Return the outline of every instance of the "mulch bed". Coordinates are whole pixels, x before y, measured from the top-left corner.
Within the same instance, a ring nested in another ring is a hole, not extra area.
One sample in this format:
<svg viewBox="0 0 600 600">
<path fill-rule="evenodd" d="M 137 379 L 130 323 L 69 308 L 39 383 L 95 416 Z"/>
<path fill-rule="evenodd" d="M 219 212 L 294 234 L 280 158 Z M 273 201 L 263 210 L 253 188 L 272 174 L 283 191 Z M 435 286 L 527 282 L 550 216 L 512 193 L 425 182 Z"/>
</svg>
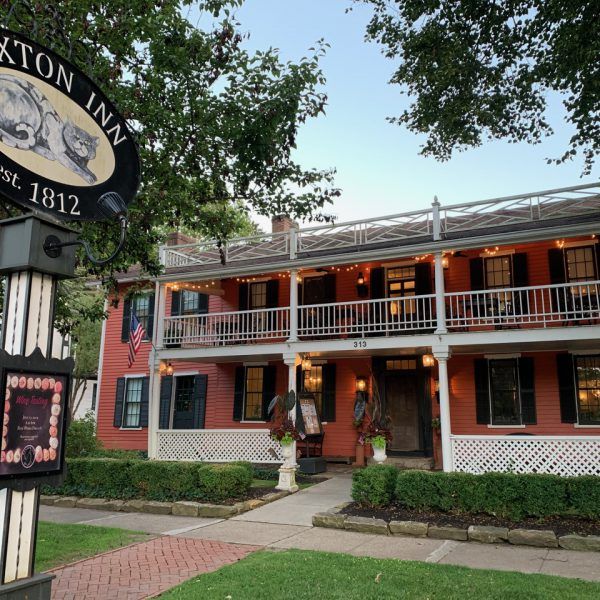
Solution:
<svg viewBox="0 0 600 600">
<path fill-rule="evenodd" d="M 379 509 L 362 507 L 353 502 L 340 512 L 347 515 L 382 519 L 386 521 L 413 521 L 426 522 L 432 525 L 466 528 L 472 525 L 506 527 L 510 529 L 518 528 L 540 530 L 554 530 L 557 536 L 570 534 L 587 535 L 600 535 L 600 522 L 574 517 L 549 517 L 542 519 L 528 518 L 515 522 L 483 514 L 464 514 L 414 510 L 394 505 Z"/>
</svg>

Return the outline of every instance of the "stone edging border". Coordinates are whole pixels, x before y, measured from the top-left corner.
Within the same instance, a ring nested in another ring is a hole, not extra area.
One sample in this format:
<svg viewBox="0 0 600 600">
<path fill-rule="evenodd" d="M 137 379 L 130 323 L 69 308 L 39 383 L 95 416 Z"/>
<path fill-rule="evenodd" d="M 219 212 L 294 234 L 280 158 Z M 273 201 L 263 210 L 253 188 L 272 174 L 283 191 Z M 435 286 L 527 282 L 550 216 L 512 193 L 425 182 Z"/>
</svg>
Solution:
<svg viewBox="0 0 600 600">
<path fill-rule="evenodd" d="M 501 527 L 472 525 L 467 528 L 431 525 L 425 522 L 409 521 L 390 521 L 339 514 L 350 502 L 338 506 L 329 511 L 315 514 L 312 520 L 313 526 L 347 530 L 357 532 L 384 535 L 400 535 L 462 541 L 469 541 L 492 544 L 509 544 L 572 550 L 600 552 L 600 536 L 580 536 L 574 534 L 559 536 L 552 530 L 509 529 Z"/>
<path fill-rule="evenodd" d="M 221 505 L 195 502 L 191 501 L 162 502 L 139 499 L 127 500 L 114 500 L 99 498 L 89 498 L 73 496 L 53 496 L 41 495 L 40 504 L 48 506 L 53 506 L 69 508 L 83 508 L 121 512 L 129 512 L 209 518 L 228 518 L 254 509 L 287 496 L 290 492 L 282 491 L 267 494 L 261 498 L 252 499 L 239 502 L 232 505 Z"/>
</svg>

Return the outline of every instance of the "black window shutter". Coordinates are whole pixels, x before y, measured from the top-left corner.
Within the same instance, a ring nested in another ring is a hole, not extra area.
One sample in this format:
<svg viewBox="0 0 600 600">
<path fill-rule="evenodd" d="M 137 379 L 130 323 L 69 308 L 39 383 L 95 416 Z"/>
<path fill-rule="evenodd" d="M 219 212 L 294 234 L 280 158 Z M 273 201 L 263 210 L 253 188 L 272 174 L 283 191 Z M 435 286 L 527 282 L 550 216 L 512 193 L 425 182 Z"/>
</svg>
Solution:
<svg viewBox="0 0 600 600">
<path fill-rule="evenodd" d="M 552 248 L 548 250 L 549 271 L 551 284 L 555 284 L 566 283 L 566 276 L 563 250 L 558 248 Z"/>
<path fill-rule="evenodd" d="M 329 273 L 324 276 L 324 288 L 325 296 L 324 303 L 331 303 L 336 302 L 336 275 L 332 273 Z"/>
<path fill-rule="evenodd" d="M 193 426 L 194 429 L 203 429 L 205 426 L 206 402 L 207 390 L 207 384 L 208 376 L 205 374 L 197 374 L 194 379 L 194 403 Z"/>
<path fill-rule="evenodd" d="M 153 335 L 154 321 L 155 294 L 153 292 L 149 294 L 148 303 L 148 324 L 146 334 L 146 338 L 151 340 Z"/>
<path fill-rule="evenodd" d="M 303 372 L 301 364 L 299 364 L 296 368 L 296 387 L 297 393 L 301 393 L 304 391 L 303 388 Z"/>
<path fill-rule="evenodd" d="M 483 290 L 485 286 L 484 277 L 484 267 L 483 258 L 479 257 L 470 259 L 469 263 L 470 267 L 470 280 L 471 290 Z"/>
<path fill-rule="evenodd" d="M 122 323 L 121 342 L 129 342 L 129 336 L 131 317 L 131 298 L 127 298 L 123 300 L 123 312 Z"/>
<path fill-rule="evenodd" d="M 489 380 L 488 361 L 485 359 L 474 359 L 474 372 L 476 403 L 476 420 L 478 424 L 490 424 L 490 403 Z"/>
<path fill-rule="evenodd" d="M 208 313 L 209 299 L 209 295 L 205 294 L 198 293 L 198 314 L 204 314 Z"/>
<path fill-rule="evenodd" d="M 370 293 L 371 299 L 380 299 L 385 297 L 385 269 L 382 267 L 378 267 L 371 270 L 370 279 Z"/>
<path fill-rule="evenodd" d="M 430 294 L 432 291 L 432 282 L 431 263 L 425 262 L 419 262 L 415 264 L 415 295 L 421 295 Z"/>
<path fill-rule="evenodd" d="M 173 382 L 173 376 L 164 376 L 161 378 L 160 393 L 159 422 L 159 429 L 169 429 L 170 419 L 171 405 Z"/>
<path fill-rule="evenodd" d="M 531 357 L 523 357 L 518 359 L 519 377 L 520 388 L 521 410 L 522 424 L 536 424 L 535 384 L 534 379 L 534 359 Z"/>
<path fill-rule="evenodd" d="M 267 366 L 263 368 L 263 382 L 262 405 L 262 419 L 266 421 L 269 419 L 268 411 L 268 407 L 271 401 L 276 395 L 276 366 Z"/>
<path fill-rule="evenodd" d="M 575 423 L 577 420 L 577 411 L 575 389 L 575 377 L 573 355 L 566 353 L 561 353 L 556 355 L 561 418 L 561 422 L 566 423 Z"/>
<path fill-rule="evenodd" d="M 274 308 L 278 307 L 279 301 L 279 279 L 272 279 L 266 282 L 266 308 Z"/>
<path fill-rule="evenodd" d="M 172 291 L 171 304 L 171 316 L 177 316 L 181 315 L 181 293 L 178 289 L 177 291 Z"/>
<path fill-rule="evenodd" d="M 596 243 L 595 246 L 595 257 L 596 259 L 594 272 L 595 276 L 595 279 L 598 279 L 598 277 L 600 266 L 600 243 Z M 597 234 L 596 237 L 598 237 Z"/>
<path fill-rule="evenodd" d="M 513 287 L 527 287 L 529 284 L 527 254 L 528 253 L 515 253 L 513 256 Z"/>
<path fill-rule="evenodd" d="M 336 418 L 336 364 L 324 364 L 322 367 L 322 390 L 322 409 L 321 420 L 327 422 L 335 422 Z"/>
<path fill-rule="evenodd" d="M 237 366 L 235 372 L 235 385 L 234 390 L 233 413 L 233 421 L 241 421 L 243 417 L 244 398 L 245 380 L 245 375 L 246 371 L 244 366 Z"/>
<path fill-rule="evenodd" d="M 123 408 L 125 391 L 125 384 L 126 380 L 123 376 L 117 379 L 116 392 L 114 412 L 114 427 L 121 427 L 122 423 Z"/>
<path fill-rule="evenodd" d="M 140 418 L 139 427 L 148 427 L 149 403 L 149 377 L 144 377 L 142 381 L 141 401 L 140 408 Z"/>
<path fill-rule="evenodd" d="M 240 283 L 238 290 L 238 306 L 240 311 L 248 310 L 248 301 L 249 287 L 248 283 Z"/>
</svg>

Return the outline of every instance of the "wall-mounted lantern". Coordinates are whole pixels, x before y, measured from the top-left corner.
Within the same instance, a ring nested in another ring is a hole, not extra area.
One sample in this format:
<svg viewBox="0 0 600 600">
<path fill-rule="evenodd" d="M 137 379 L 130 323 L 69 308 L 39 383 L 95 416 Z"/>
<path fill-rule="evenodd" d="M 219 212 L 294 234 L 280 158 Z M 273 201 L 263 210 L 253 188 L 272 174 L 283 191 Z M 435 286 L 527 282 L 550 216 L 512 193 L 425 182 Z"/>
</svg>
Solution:
<svg viewBox="0 0 600 600">
<path fill-rule="evenodd" d="M 357 376 L 356 379 L 356 384 L 355 384 L 357 393 L 358 392 L 366 392 L 367 390 L 367 378 L 364 376 Z"/>
<path fill-rule="evenodd" d="M 363 272 L 359 272 L 356 283 L 357 294 L 360 298 L 364 298 L 368 296 L 368 286 L 364 277 Z"/>
<path fill-rule="evenodd" d="M 312 367 L 312 361 L 310 357 L 311 356 L 307 354 L 303 356 L 302 361 L 302 371 L 310 371 Z"/>
<path fill-rule="evenodd" d="M 422 357 L 422 363 L 423 367 L 429 368 L 434 366 L 435 362 L 434 356 L 430 354 L 424 354 Z"/>
</svg>

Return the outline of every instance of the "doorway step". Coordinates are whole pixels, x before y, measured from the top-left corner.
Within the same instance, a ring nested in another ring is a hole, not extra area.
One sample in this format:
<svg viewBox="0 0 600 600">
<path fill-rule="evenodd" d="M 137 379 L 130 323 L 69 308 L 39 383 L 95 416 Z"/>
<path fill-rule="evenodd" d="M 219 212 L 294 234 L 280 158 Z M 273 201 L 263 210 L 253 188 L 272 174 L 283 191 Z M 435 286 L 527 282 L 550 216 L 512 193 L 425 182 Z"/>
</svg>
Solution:
<svg viewBox="0 0 600 600">
<path fill-rule="evenodd" d="M 432 470 L 434 465 L 434 461 L 432 457 L 397 456 L 388 456 L 384 464 L 396 466 L 398 469 L 405 470 Z M 368 465 L 376 464 L 371 456 L 367 461 Z"/>
</svg>

